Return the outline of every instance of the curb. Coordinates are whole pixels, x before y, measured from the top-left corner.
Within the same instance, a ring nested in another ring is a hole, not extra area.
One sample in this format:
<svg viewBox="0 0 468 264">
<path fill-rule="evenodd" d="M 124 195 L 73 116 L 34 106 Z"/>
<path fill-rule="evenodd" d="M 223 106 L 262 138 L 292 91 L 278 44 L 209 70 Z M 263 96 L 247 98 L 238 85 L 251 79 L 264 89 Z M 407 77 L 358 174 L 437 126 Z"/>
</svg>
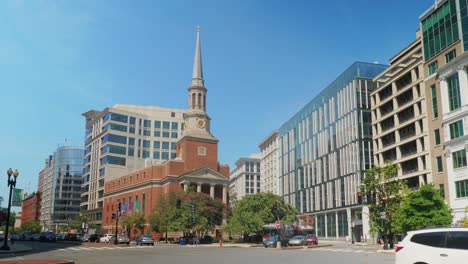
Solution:
<svg viewBox="0 0 468 264">
<path fill-rule="evenodd" d="M 75 264 L 75 262 L 70 260 L 15 260 L 13 261 L 5 261 L 1 263 L 3 264 Z"/>
<path fill-rule="evenodd" d="M 34 249 L 30 248 L 24 247 L 26 248 L 15 250 L 0 250 L 0 255 L 7 254 L 13 254 L 20 253 L 29 252 L 33 250 Z"/>
</svg>

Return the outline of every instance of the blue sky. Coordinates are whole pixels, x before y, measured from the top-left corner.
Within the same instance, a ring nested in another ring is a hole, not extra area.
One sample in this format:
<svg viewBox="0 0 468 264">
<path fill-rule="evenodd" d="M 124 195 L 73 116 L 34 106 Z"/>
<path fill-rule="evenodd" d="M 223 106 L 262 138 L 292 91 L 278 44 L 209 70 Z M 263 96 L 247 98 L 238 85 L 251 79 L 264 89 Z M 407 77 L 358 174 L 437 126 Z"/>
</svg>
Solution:
<svg viewBox="0 0 468 264">
<path fill-rule="evenodd" d="M 273 130 L 278 128 L 354 61 L 363 61 L 387 63 L 389 58 L 414 40 L 420 14 L 432 4 L 433 0 L 410 1 L 404 0 L 382 1 L 369 0 L 301 1 L 187 1 L 43 1 L 0 1 L 0 110 L 2 121 L 0 132 L 0 178 L 0 196 L 7 197 L 6 171 L 10 167 L 20 169 L 18 186 L 30 192 L 36 190 L 38 173 L 42 169 L 45 158 L 67 139 L 73 145 L 82 146 L 84 137 L 84 119 L 81 114 L 91 109 L 100 109 L 117 104 L 154 105 L 187 109 L 186 93 L 191 79 L 197 25 L 201 26 L 201 35 L 204 76 L 207 89 L 207 110 L 212 119 L 212 133 L 219 138 L 219 161 L 232 165 L 239 158 L 258 152 L 258 144 Z"/>
</svg>

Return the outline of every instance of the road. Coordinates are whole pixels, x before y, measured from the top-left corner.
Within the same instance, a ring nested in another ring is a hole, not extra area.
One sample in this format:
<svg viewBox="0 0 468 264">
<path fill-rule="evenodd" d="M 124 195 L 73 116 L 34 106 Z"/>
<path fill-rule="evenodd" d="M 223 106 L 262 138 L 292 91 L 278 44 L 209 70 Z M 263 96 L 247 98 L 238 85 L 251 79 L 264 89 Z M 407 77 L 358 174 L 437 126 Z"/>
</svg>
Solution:
<svg viewBox="0 0 468 264">
<path fill-rule="evenodd" d="M 394 263 L 394 255 L 376 253 L 375 248 L 346 245 L 337 245 L 328 247 L 309 249 L 280 250 L 257 247 L 229 247 L 207 246 L 203 245 L 198 247 L 190 246 L 166 245 L 146 246 L 111 247 L 97 247 L 56 243 L 25 242 L 26 245 L 35 248 L 32 252 L 11 256 L 0 255 L 0 260 L 65 259 L 70 259 L 80 264 L 103 263 L 130 263 L 134 264 L 145 263 L 161 263 L 168 264 L 175 263 L 206 264 L 216 264 L 263 263 L 267 264 L 284 263 L 322 263 L 371 264 Z"/>
</svg>

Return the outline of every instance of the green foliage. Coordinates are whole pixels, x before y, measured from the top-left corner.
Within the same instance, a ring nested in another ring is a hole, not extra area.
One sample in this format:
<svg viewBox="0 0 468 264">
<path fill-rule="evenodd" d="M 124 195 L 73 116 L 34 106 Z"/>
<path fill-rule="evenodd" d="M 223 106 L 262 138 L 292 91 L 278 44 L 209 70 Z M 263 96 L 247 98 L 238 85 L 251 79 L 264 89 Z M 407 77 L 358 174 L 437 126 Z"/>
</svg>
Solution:
<svg viewBox="0 0 468 264">
<path fill-rule="evenodd" d="M 440 193 L 432 184 L 421 186 L 419 190 L 410 193 L 404 201 L 395 218 L 397 225 L 397 229 L 402 232 L 405 233 L 412 230 L 415 230 L 431 226 L 443 226 L 450 225 L 452 221 L 452 217 L 451 212 Z"/>
<path fill-rule="evenodd" d="M 394 164 L 387 164 L 383 167 L 373 167 L 366 171 L 366 175 L 362 182 L 361 190 L 369 208 L 369 220 L 371 233 L 379 232 L 387 237 L 391 234 L 393 234 L 398 231 L 395 228 L 395 216 L 407 192 L 407 187 L 405 182 L 396 178 L 398 171 L 398 165 Z M 382 197 L 386 197 L 386 202 L 382 202 Z"/>
<path fill-rule="evenodd" d="M 21 229 L 24 231 L 29 231 L 33 233 L 40 233 L 42 228 L 41 227 L 39 221 L 34 221 L 36 222 L 32 222 L 22 223 L 21 225 Z"/>
<path fill-rule="evenodd" d="M 461 226 L 466 227 L 468 227 L 468 206 L 466 206 L 464 210 L 465 214 L 464 216 L 460 221 Z"/>
<path fill-rule="evenodd" d="M 146 221 L 144 216 L 143 213 L 139 212 L 126 217 L 121 221 L 121 225 L 124 227 L 129 228 L 134 228 L 139 230 L 144 228 L 145 224 Z"/>
<path fill-rule="evenodd" d="M 189 189 L 189 191 L 185 193 L 173 193 L 166 196 L 162 196 L 159 200 L 154 212 L 151 216 L 149 220 L 152 230 L 157 232 L 176 231 L 183 231 L 185 232 L 191 230 L 199 232 L 203 234 L 215 228 L 215 226 L 222 224 L 223 216 L 225 215 L 226 211 L 225 205 L 219 200 L 213 199 L 208 195 L 201 193 L 196 193 Z M 176 205 L 176 199 L 181 199 L 181 208 L 177 210 Z M 195 212 L 192 219 L 192 204 L 195 206 Z"/>
<path fill-rule="evenodd" d="M 233 210 L 232 215 L 226 227 L 226 230 L 232 233 L 243 234 L 249 234 L 253 233 L 257 234 L 261 234 L 264 225 L 276 222 L 278 215 L 281 222 L 290 223 L 296 220 L 296 217 L 298 213 L 296 209 L 289 205 L 285 204 L 283 198 L 277 195 L 270 193 L 258 193 L 256 194 L 244 196 Z M 273 210 L 275 199 L 279 202 L 278 211 Z"/>
</svg>

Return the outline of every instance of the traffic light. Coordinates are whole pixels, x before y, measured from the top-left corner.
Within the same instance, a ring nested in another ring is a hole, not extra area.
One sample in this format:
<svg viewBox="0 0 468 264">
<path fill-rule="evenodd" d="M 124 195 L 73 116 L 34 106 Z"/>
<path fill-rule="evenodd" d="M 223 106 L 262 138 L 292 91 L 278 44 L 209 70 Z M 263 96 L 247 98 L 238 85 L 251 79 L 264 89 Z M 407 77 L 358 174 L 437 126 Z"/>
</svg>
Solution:
<svg viewBox="0 0 468 264">
<path fill-rule="evenodd" d="M 362 204 L 362 196 L 363 196 L 362 192 L 358 192 L 357 195 L 359 205 L 360 204 Z"/>
<path fill-rule="evenodd" d="M 112 220 L 115 220 L 116 218 L 116 214 L 114 213 L 112 213 Z"/>
<path fill-rule="evenodd" d="M 382 195 L 381 198 L 382 207 L 385 208 L 386 208 L 387 198 L 385 195 Z"/>
<path fill-rule="evenodd" d="M 181 201 L 182 200 L 178 199 L 176 201 L 176 208 L 179 209 L 181 208 Z"/>
<path fill-rule="evenodd" d="M 118 202 L 117 204 L 117 208 L 118 212 L 121 212 L 121 202 Z"/>
</svg>

